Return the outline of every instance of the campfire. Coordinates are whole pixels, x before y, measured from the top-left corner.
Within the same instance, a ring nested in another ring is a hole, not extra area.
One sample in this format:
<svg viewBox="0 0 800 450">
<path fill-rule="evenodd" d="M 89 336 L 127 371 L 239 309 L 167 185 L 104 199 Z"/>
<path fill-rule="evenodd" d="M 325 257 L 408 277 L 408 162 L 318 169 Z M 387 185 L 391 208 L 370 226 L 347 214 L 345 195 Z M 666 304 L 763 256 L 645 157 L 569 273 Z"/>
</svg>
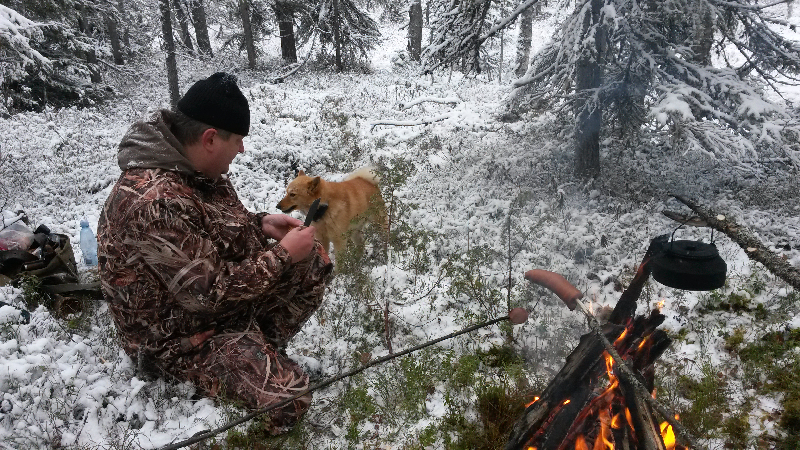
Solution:
<svg viewBox="0 0 800 450">
<path fill-rule="evenodd" d="M 658 420 L 652 406 L 656 393 L 654 387 L 654 363 L 672 342 L 666 333 L 656 328 L 666 319 L 657 308 L 647 315 L 634 316 L 637 301 L 650 272 L 646 259 L 629 287 L 621 296 L 607 323 L 600 326 L 587 309 L 594 331 L 582 336 L 578 345 L 541 395 L 528 404 L 523 415 L 516 423 L 505 450 L 630 450 L 634 449 L 683 450 L 688 448 L 679 444 L 670 421 Z M 551 289 L 573 309 L 582 294 L 559 275 L 539 270 L 527 272 L 526 278 Z M 618 364 L 619 358 L 625 361 L 628 370 L 621 370 Z M 610 355 L 608 346 L 612 346 L 617 355 Z M 596 331 L 600 332 L 608 339 L 605 343 Z"/>
</svg>

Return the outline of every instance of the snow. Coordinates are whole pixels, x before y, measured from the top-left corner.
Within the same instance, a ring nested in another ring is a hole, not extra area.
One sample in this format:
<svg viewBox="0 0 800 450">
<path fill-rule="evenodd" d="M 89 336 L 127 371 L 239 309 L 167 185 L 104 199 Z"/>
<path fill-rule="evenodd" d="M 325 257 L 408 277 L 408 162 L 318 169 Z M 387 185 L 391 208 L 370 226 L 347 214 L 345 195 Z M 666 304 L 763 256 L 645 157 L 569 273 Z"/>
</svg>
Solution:
<svg viewBox="0 0 800 450">
<path fill-rule="evenodd" d="M 626 285 L 652 238 L 676 229 L 659 211 L 681 208 L 667 193 L 685 193 L 747 225 L 795 266 L 800 265 L 800 213 L 795 186 L 776 170 L 739 171 L 705 157 L 646 148 L 605 155 L 604 178 L 589 186 L 572 179 L 567 139 L 554 134 L 559 114 L 552 112 L 506 125 L 497 119 L 511 87 L 482 77 L 466 77 L 459 74 L 416 77 L 410 67 L 391 63 L 406 44 L 399 26 L 386 24 L 383 44 L 373 61 L 373 75 L 314 72 L 296 75 L 277 85 L 264 83 L 264 74 L 243 69 L 237 75 L 251 106 L 251 133 L 245 140 L 246 151 L 231 164 L 230 175 L 244 204 L 253 211 L 277 212 L 275 206 L 295 168 L 334 180 L 359 167 L 377 162 L 411 165 L 407 180 L 391 192 L 401 204 L 413 205 L 404 220 L 417 231 L 428 267 L 413 267 L 413 251 L 392 253 L 390 263 L 376 265 L 367 275 L 376 286 L 376 299 L 353 298 L 340 278 L 330 286 L 324 307 L 308 322 L 286 351 L 319 381 L 353 368 L 353 354 L 369 351 L 373 359 L 388 355 L 386 344 L 365 329 L 376 312 L 387 305 L 396 328 L 392 343 L 395 352 L 507 312 L 505 301 L 509 263 L 513 281 L 511 295 L 532 313 L 527 323 L 514 328 L 515 346 L 530 362 L 530 376 L 548 377 L 563 364 L 563 356 L 586 330 L 581 317 L 567 310 L 550 294 L 522 280 L 523 271 L 539 268 L 560 272 L 585 293 L 594 310 L 617 303 L 616 279 Z M 20 324 L 24 304 L 20 289 L 0 287 L 0 328 L 0 448 L 121 448 L 157 448 L 219 425 L 244 412 L 198 396 L 189 384 L 139 378 L 130 358 L 119 348 L 106 304 L 98 303 L 77 329 L 42 306 L 32 311 L 30 324 Z M 102 206 L 119 173 L 114 149 L 130 123 L 167 99 L 159 63 L 149 75 L 131 81 L 127 96 L 98 108 L 49 110 L 0 118 L 0 146 L 20 169 L 8 182 L 15 188 L 13 202 L 4 205 L 4 220 L 12 220 L 23 209 L 33 222 L 70 236 L 82 277 L 95 275 L 81 263 L 78 222 L 85 216 L 95 230 Z M 729 312 L 703 316 L 697 311 L 710 301 L 708 294 L 675 291 L 651 281 L 637 311 L 642 314 L 664 300 L 665 330 L 688 333 L 661 358 L 683 366 L 689 376 L 700 376 L 702 363 L 724 364 L 727 360 L 722 333 L 742 326 L 757 338 L 750 320 Z M 752 300 L 774 311 L 777 299 L 792 291 L 747 258 L 745 252 L 724 236 L 714 235 L 734 288 L 751 276 L 761 277 L 768 287 Z M 308 419 L 324 425 L 315 442 L 319 448 L 346 447 L 347 419 L 330 408 L 346 389 L 339 383 L 317 392 Z M 444 274 L 455 265 L 486 282 L 500 297 L 473 298 L 454 289 L 455 282 Z M 211 65 L 183 63 L 181 87 L 226 67 L 245 67 L 242 56 L 218 55 Z M 505 342 L 495 326 L 437 346 L 457 352 Z M 439 385 L 424 400 L 428 416 L 405 428 L 418 431 L 447 414 L 447 392 Z M 652 113 L 664 124 L 670 114 L 691 117 L 689 105 L 676 93 L 667 93 Z M 515 256 L 487 258 L 486 265 L 470 266 L 465 251 L 485 248 L 504 254 L 508 247 L 507 224 L 511 225 Z M 781 408 L 778 398 L 759 397 L 759 419 Z M 767 115 L 772 105 L 754 100 L 745 104 L 740 114 Z M 707 229 L 680 229 L 683 238 L 709 240 Z M 799 315 L 771 324 L 775 329 L 800 328 Z M 396 377 L 395 368 L 373 368 L 371 372 Z M 774 428 L 774 420 L 763 419 L 752 427 Z M 565 12 L 551 10 L 553 21 Z"/>
</svg>

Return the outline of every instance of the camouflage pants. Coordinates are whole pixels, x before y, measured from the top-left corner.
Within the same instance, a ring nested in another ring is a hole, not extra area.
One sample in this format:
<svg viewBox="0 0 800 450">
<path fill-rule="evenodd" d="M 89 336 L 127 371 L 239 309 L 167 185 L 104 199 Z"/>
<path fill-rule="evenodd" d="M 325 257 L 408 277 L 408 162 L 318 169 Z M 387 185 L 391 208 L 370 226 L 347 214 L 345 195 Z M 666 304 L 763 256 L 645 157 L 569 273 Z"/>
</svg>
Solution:
<svg viewBox="0 0 800 450">
<path fill-rule="evenodd" d="M 275 289 L 265 293 L 264 300 L 251 309 L 252 316 L 251 327 L 246 330 L 233 330 L 211 336 L 193 357 L 184 357 L 171 372 L 180 378 L 193 382 L 204 394 L 238 403 L 250 409 L 257 409 L 280 402 L 309 388 L 308 377 L 297 363 L 288 358 L 282 350 L 322 302 L 325 286 L 331 272 L 332 266 L 326 253 L 317 243 L 317 252 L 311 257 L 292 266 L 276 285 Z M 271 433 L 278 433 L 293 425 L 309 408 L 313 396 L 309 393 L 280 408 L 270 412 Z"/>
</svg>

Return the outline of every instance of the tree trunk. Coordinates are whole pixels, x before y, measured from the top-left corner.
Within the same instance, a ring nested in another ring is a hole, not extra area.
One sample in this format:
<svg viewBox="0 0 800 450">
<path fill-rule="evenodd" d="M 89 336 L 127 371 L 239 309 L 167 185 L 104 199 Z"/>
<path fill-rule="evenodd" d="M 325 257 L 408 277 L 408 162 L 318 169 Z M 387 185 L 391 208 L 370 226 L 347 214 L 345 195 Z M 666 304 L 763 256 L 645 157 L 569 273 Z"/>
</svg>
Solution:
<svg viewBox="0 0 800 450">
<path fill-rule="evenodd" d="M 288 63 L 297 63 L 296 42 L 293 27 L 293 12 L 290 5 L 283 1 L 278 0 L 275 3 L 276 18 L 278 22 L 281 42 L 281 49 L 282 59 Z"/>
<path fill-rule="evenodd" d="M 527 71 L 529 64 L 530 54 L 532 39 L 532 24 L 534 13 L 533 7 L 529 7 L 522 12 L 520 17 L 519 34 L 517 48 L 516 62 L 514 72 L 517 77 L 523 77 Z"/>
<path fill-rule="evenodd" d="M 115 64 L 120 65 L 124 65 L 124 60 L 122 54 L 120 37 L 117 23 L 111 15 L 106 15 L 105 18 L 106 26 L 110 41 L 112 52 L 112 54 Z"/>
<path fill-rule="evenodd" d="M 692 12 L 693 18 L 692 42 L 691 47 L 694 54 L 692 60 L 702 65 L 711 65 L 711 51 L 714 35 L 714 18 L 711 9 L 707 6 L 700 5 L 698 10 Z"/>
<path fill-rule="evenodd" d="M 95 50 L 93 49 L 86 52 L 86 59 L 89 64 L 90 75 L 90 79 L 92 83 L 98 83 L 102 81 L 102 77 L 99 70 L 98 61 Z"/>
<path fill-rule="evenodd" d="M 167 74 L 171 106 L 175 108 L 180 97 L 178 80 L 178 76 L 175 47 L 170 12 L 169 0 L 159 0 L 159 6 L 161 14 L 162 33 L 164 41 L 164 49 L 166 53 L 166 58 Z"/>
<path fill-rule="evenodd" d="M 198 47 L 200 53 L 209 56 L 213 56 L 213 52 L 211 47 L 204 5 L 202 0 L 190 0 L 191 11 Z"/>
<path fill-rule="evenodd" d="M 597 177 L 600 172 L 599 146 L 602 123 L 602 111 L 597 91 L 602 82 L 603 67 L 602 62 L 604 39 L 602 28 L 598 25 L 603 0 L 591 0 L 591 11 L 587 11 L 584 21 L 584 34 L 597 30 L 594 39 L 594 47 L 588 51 L 584 48 L 584 54 L 577 63 L 576 72 L 576 91 L 575 112 L 576 118 L 575 141 L 575 174 L 580 178 L 587 179 Z"/>
<path fill-rule="evenodd" d="M 190 53 L 194 54 L 194 48 L 189 30 L 189 26 L 186 12 L 184 10 L 181 0 L 173 0 L 173 5 L 175 12 L 176 18 L 180 28 L 180 34 L 183 45 L 187 48 Z"/>
<path fill-rule="evenodd" d="M 426 3 L 425 14 L 425 25 L 430 28 L 430 7 L 431 1 L 427 1 Z M 433 39 L 433 32 L 429 32 L 429 44 L 432 43 Z"/>
<path fill-rule="evenodd" d="M 343 72 L 343 66 L 341 52 L 341 48 L 340 27 L 339 4 L 338 0 L 333 0 L 333 14 L 332 23 L 334 43 L 335 61 L 336 67 L 338 72 Z"/>
<path fill-rule="evenodd" d="M 83 5 L 81 5 L 79 11 L 78 22 L 79 30 L 83 33 L 87 35 L 91 35 L 93 31 L 94 26 L 90 21 L 88 16 L 88 12 L 87 8 Z"/>
<path fill-rule="evenodd" d="M 421 0 L 413 0 L 409 7 L 408 49 L 411 59 L 415 61 L 420 61 L 423 29 L 423 18 Z"/>
<path fill-rule="evenodd" d="M 254 38 L 250 17 L 249 0 L 239 0 L 239 11 L 243 26 L 243 31 L 246 50 L 247 52 L 249 68 L 251 69 L 255 69 L 256 63 L 256 56 Z"/>
</svg>

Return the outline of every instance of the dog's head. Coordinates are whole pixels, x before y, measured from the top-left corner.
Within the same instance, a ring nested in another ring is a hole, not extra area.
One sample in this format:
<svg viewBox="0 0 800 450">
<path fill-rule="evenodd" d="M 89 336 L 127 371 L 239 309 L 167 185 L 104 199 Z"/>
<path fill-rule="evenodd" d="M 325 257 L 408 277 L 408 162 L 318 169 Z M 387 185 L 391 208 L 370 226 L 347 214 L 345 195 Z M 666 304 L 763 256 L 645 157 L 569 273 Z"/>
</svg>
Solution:
<svg viewBox="0 0 800 450">
<path fill-rule="evenodd" d="M 309 177 L 301 169 L 296 178 L 289 183 L 286 189 L 286 194 L 282 200 L 277 204 L 277 208 L 287 214 L 296 209 L 306 214 L 309 208 L 314 200 L 320 197 L 319 193 L 320 177 Z"/>
</svg>

